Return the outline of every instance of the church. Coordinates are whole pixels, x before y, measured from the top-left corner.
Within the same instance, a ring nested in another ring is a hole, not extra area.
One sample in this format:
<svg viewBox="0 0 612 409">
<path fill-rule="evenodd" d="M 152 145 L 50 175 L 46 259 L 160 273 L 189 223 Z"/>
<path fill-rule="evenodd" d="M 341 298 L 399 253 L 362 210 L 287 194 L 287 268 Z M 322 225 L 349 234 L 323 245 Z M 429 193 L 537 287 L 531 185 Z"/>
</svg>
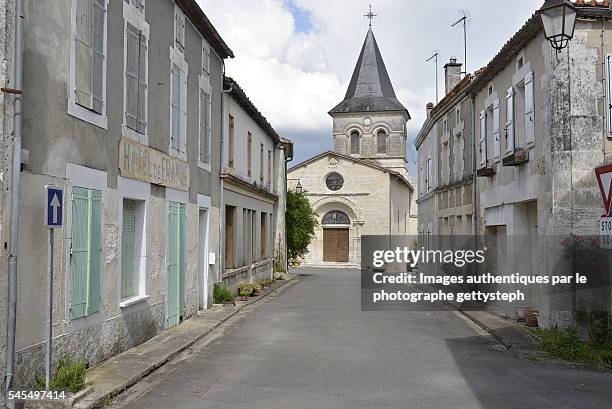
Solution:
<svg viewBox="0 0 612 409">
<path fill-rule="evenodd" d="M 328 113 L 333 118 L 333 151 L 324 152 L 300 163 L 288 170 L 289 189 L 299 186 L 308 198 L 318 218 L 319 226 L 303 261 L 303 265 L 348 266 L 359 265 L 361 257 L 361 237 L 367 235 L 417 235 L 417 210 L 415 194 L 416 188 L 407 171 L 406 136 L 406 125 L 411 116 L 397 98 L 370 25 L 344 99 Z"/>
</svg>

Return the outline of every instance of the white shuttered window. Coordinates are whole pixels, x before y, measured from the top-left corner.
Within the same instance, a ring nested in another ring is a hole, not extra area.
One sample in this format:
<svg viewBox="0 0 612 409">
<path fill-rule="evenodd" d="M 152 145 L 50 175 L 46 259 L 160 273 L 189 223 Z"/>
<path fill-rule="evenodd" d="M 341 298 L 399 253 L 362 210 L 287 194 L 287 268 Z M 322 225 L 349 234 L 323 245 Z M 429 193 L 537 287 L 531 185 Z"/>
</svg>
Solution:
<svg viewBox="0 0 612 409">
<path fill-rule="evenodd" d="M 74 36 L 75 45 L 74 76 L 75 103 L 98 114 L 102 114 L 104 102 L 104 90 L 105 42 L 106 8 L 106 0 L 75 0 L 75 14 L 76 18 Z"/>
<path fill-rule="evenodd" d="M 510 154 L 514 153 L 515 146 L 514 129 L 514 88 L 509 88 L 506 94 L 506 102 L 507 106 L 506 111 L 507 116 L 506 127 L 506 153 Z"/>
<path fill-rule="evenodd" d="M 499 100 L 495 100 L 493 104 L 493 146 L 494 160 L 499 162 L 500 158 L 501 145 L 500 142 L 500 125 L 499 104 Z"/>
<path fill-rule="evenodd" d="M 607 125 L 608 133 L 612 135 L 612 54 L 608 54 L 606 57 L 606 70 L 605 74 L 607 85 L 607 107 L 606 111 L 607 121 Z"/>
<path fill-rule="evenodd" d="M 147 110 L 146 106 L 147 80 L 147 40 L 140 30 L 135 29 L 131 24 L 126 24 L 126 53 L 125 84 L 125 119 L 127 127 L 139 133 L 144 134 L 146 130 L 146 114 Z"/>
<path fill-rule="evenodd" d="M 534 91 L 533 72 L 531 72 L 526 75 L 524 83 L 525 85 L 525 141 L 528 146 L 532 146 L 535 142 L 535 123 L 534 100 Z"/>
<path fill-rule="evenodd" d="M 487 161 L 486 140 L 486 111 L 482 110 L 480 114 L 480 131 L 479 150 L 479 154 L 480 162 L 479 163 L 481 168 L 486 166 Z"/>
<path fill-rule="evenodd" d="M 200 89 L 200 161 L 209 165 L 210 161 L 211 133 L 211 95 L 210 90 Z"/>
</svg>

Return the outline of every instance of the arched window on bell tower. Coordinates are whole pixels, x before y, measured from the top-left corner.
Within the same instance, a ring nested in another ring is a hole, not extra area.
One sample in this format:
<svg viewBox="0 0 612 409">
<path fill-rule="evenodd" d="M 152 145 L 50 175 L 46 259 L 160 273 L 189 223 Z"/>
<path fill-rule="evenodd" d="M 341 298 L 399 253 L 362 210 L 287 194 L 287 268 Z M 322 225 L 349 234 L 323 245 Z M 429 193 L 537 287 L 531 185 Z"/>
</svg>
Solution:
<svg viewBox="0 0 612 409">
<path fill-rule="evenodd" d="M 357 130 L 353 130 L 350 134 L 350 153 L 353 154 L 360 154 L 360 136 L 358 131 Z"/>
<path fill-rule="evenodd" d="M 386 154 L 387 152 L 387 134 L 385 130 L 381 129 L 377 131 L 377 137 L 376 135 L 377 143 L 377 153 L 380 154 Z"/>
</svg>

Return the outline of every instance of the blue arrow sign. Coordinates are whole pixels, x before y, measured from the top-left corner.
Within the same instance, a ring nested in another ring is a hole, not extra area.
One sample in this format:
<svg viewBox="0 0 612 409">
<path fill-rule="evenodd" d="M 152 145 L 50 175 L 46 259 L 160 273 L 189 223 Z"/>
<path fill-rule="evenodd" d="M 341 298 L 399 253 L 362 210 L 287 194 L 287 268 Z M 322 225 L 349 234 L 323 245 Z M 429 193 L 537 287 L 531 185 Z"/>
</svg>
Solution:
<svg viewBox="0 0 612 409">
<path fill-rule="evenodd" d="M 63 196 L 64 192 L 62 188 L 51 186 L 46 186 L 45 220 L 45 226 L 49 228 L 57 228 L 62 226 L 63 220 Z"/>
</svg>

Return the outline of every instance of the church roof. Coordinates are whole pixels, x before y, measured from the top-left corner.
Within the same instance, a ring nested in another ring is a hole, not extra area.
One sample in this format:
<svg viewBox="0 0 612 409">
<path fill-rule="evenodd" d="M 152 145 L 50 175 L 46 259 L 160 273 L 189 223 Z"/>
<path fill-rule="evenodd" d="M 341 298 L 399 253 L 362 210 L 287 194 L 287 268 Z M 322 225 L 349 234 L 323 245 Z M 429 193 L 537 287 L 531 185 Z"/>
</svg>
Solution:
<svg viewBox="0 0 612 409">
<path fill-rule="evenodd" d="M 344 113 L 350 113 L 374 111 L 398 111 L 405 112 L 410 119 L 410 115 L 406 109 L 399 101 L 396 96 L 371 27 L 367 33 L 365 40 L 349 85 L 344 100 L 330 111 L 329 114 Z"/>
<path fill-rule="evenodd" d="M 342 154 L 332 151 L 326 151 L 321 153 L 303 161 L 288 169 L 287 172 L 288 173 L 292 172 L 297 169 L 303 167 L 320 159 L 329 156 L 333 156 L 356 163 L 381 171 L 389 174 L 395 177 L 406 185 L 414 191 L 414 187 L 410 181 L 400 173 L 390 169 L 381 166 L 369 161 Z"/>
</svg>

